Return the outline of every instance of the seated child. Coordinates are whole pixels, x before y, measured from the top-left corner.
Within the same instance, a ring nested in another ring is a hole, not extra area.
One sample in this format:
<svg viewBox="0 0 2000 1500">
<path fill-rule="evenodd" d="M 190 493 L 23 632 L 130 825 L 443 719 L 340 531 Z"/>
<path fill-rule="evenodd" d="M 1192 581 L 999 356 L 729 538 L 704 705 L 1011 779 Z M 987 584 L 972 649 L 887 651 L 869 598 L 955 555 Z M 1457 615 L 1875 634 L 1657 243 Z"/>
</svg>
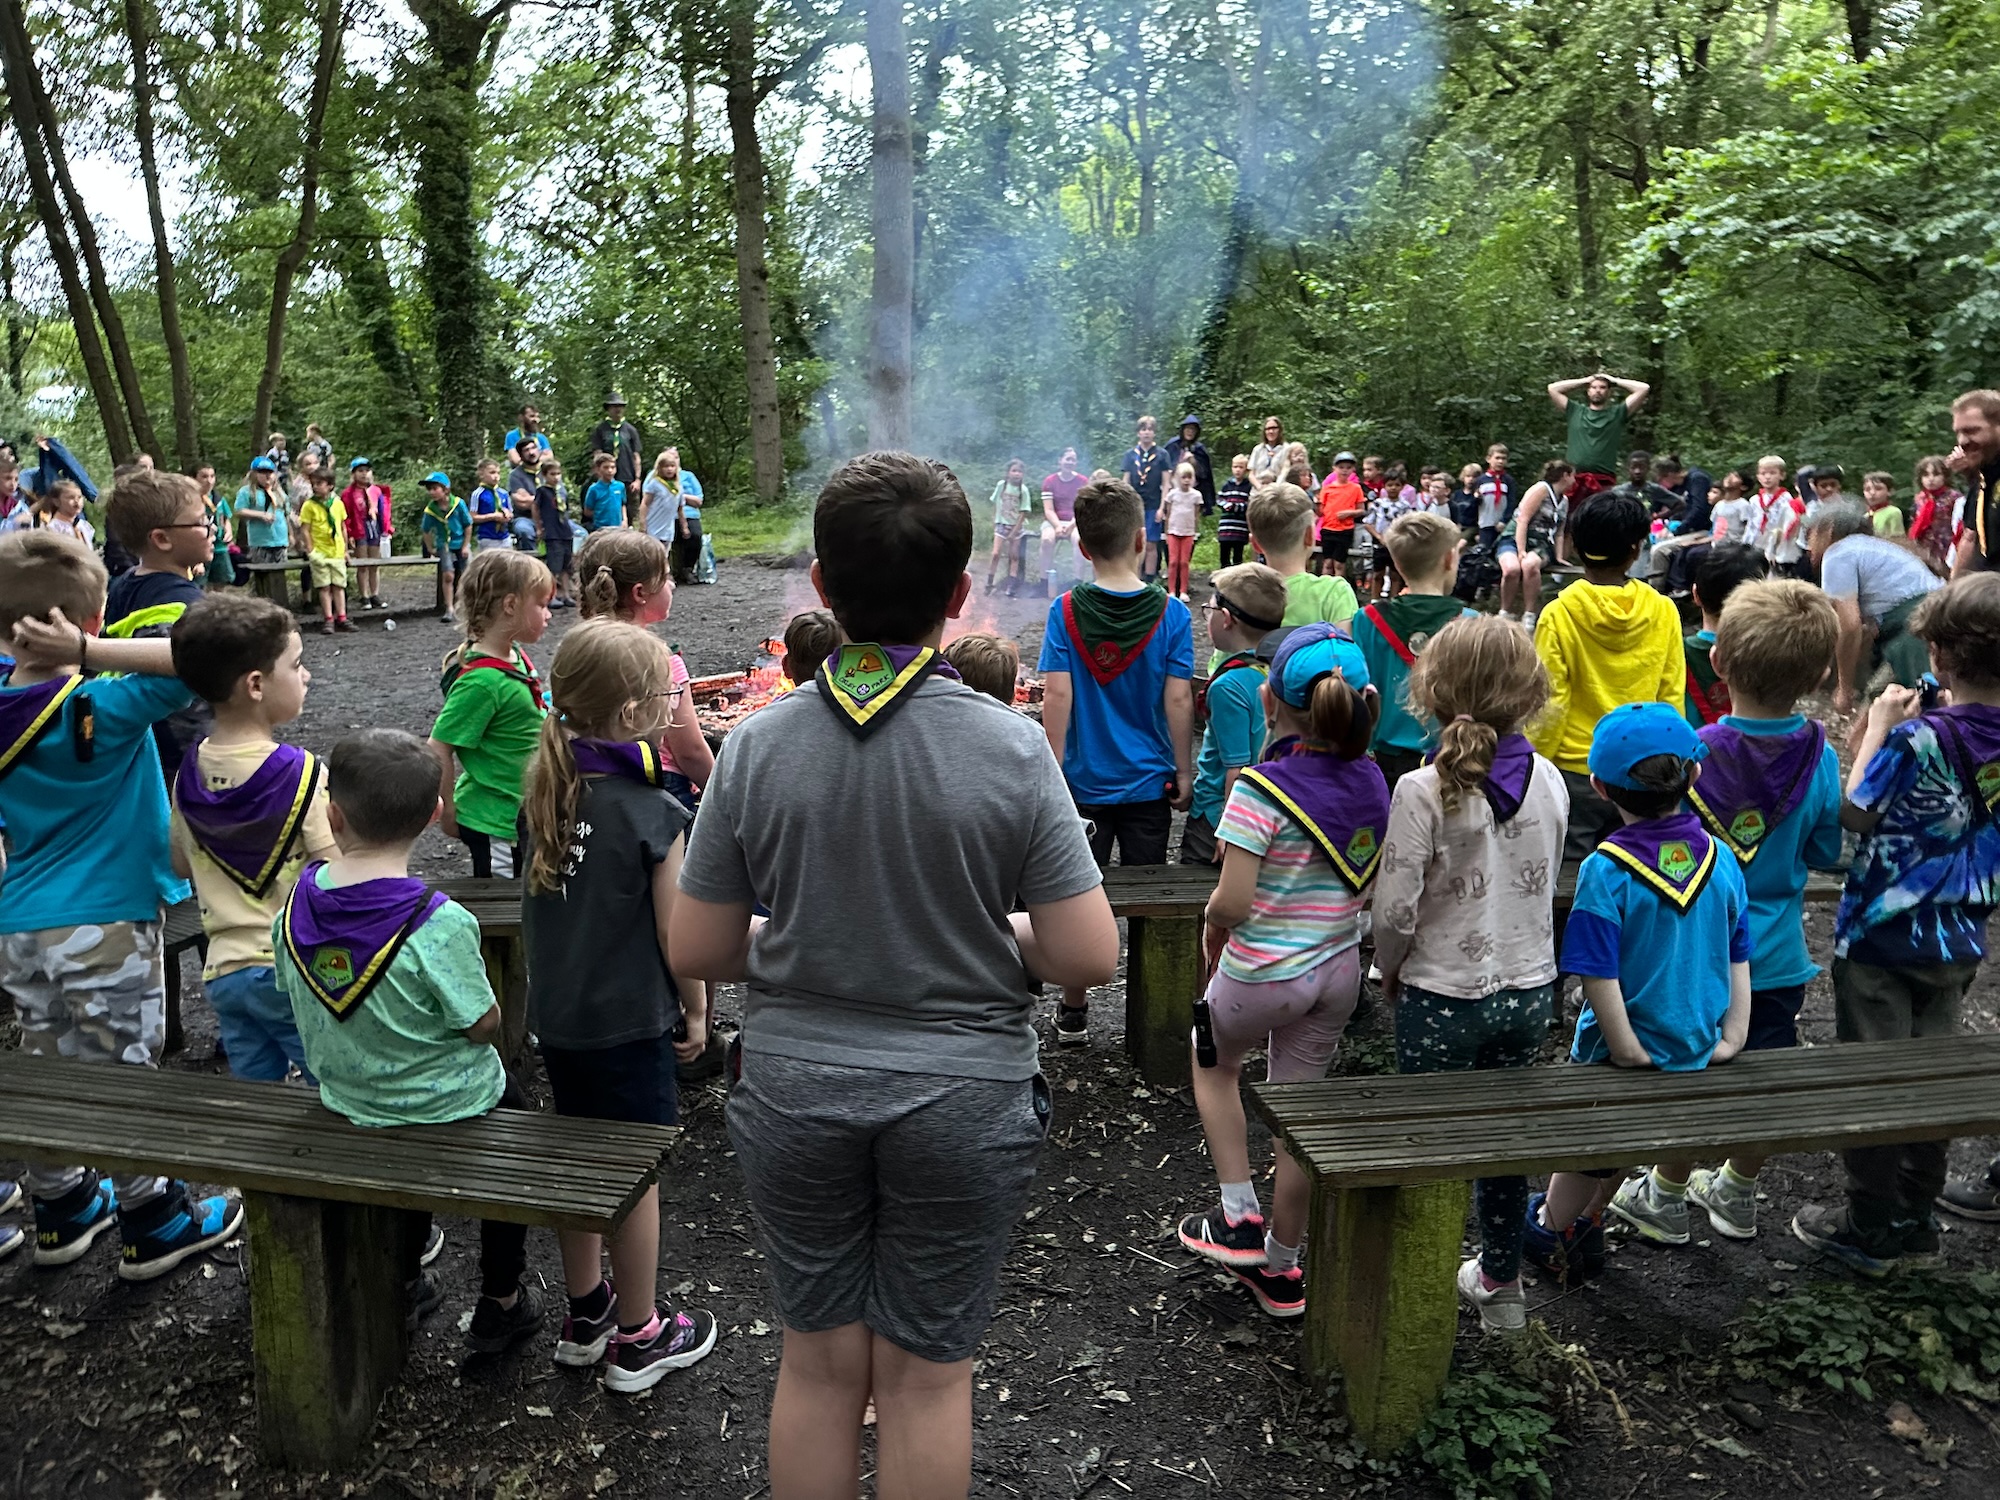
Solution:
<svg viewBox="0 0 2000 1500">
<path fill-rule="evenodd" d="M 1872 706 L 1848 778 L 1842 825 L 1862 835 L 1835 921 L 1833 980 L 1837 1034 L 1842 1043 L 1957 1034 L 1966 993 L 1985 955 L 1985 928 L 2000 895 L 2000 575 L 1978 572 L 1926 596 L 1908 628 L 1927 644 L 1934 673 L 1949 695 L 1948 705 L 1923 711 L 1919 692 L 1891 685 Z M 1848 1177 L 1846 1202 L 1803 1207 L 1792 1221 L 1797 1237 L 1867 1275 L 1879 1275 L 1901 1258 L 1936 1255 L 1939 1242 L 1931 1202 L 1968 1217 L 1993 1218 L 2000 1172 L 1946 1188 L 1947 1141 L 1856 1148 L 1843 1153 Z"/>
<path fill-rule="evenodd" d="M 1716 723 L 1697 730 L 1708 754 L 1688 801 L 1708 833 L 1738 857 L 1749 898 L 1751 1006 L 1745 1052 L 1798 1046 L 1796 1024 L 1808 984 L 1819 972 L 1807 952 L 1802 903 L 1809 870 L 1841 867 L 1839 762 L 1822 725 L 1795 712 L 1796 701 L 1818 687 L 1831 664 L 1839 626 L 1832 604 L 1818 588 L 1796 580 L 1758 580 L 1736 589 L 1722 612 L 1712 653 L 1720 687 L 1733 708 Z M 1649 1197 L 1612 1205 L 1642 1236 L 1662 1244 L 1683 1245 L 1689 1240 L 1687 1201 L 1702 1205 L 1717 1233 L 1744 1240 L 1756 1233 L 1756 1179 L 1764 1158 L 1738 1153 L 1719 1169 L 1702 1169 L 1685 1178 L 1668 1166 L 1654 1169 Z"/>
<path fill-rule="evenodd" d="M 1477 615 L 1445 624 L 1410 670 L 1410 708 L 1440 728 L 1435 760 L 1404 775 L 1395 788 L 1375 897 L 1374 937 L 1385 997 L 1394 1002 L 1398 1066 L 1404 1074 L 1533 1066 L 1554 1016 L 1557 974 L 1553 903 L 1566 824 L 1567 793 L 1556 767 L 1533 751 L 1521 730 L 1547 703 L 1547 676 L 1528 636 L 1509 618 Z M 1488 1332 L 1513 1333 L 1525 1328 L 1525 1304 L 1518 1276 L 1529 1186 L 1524 1176 L 1482 1178 L 1474 1186 L 1482 1249 L 1458 1268 L 1458 1291 Z M 1442 516 L 1428 517 L 1444 524 L 1455 547 L 1459 529 Z M 1465 900 L 1462 892 L 1484 888 L 1484 899 Z"/>
<path fill-rule="evenodd" d="M 232 1071 L 238 1077 L 280 1081 L 305 1057 L 290 1004 L 275 978 L 271 928 L 307 860 L 325 860 L 337 852 L 327 818 L 323 763 L 311 752 L 275 741 L 275 728 L 299 717 L 311 675 L 303 666 L 301 641 L 289 610 L 253 595 L 213 595 L 184 614 L 172 629 L 172 651 L 179 675 L 214 711 L 214 728 L 176 767 L 171 830 L 176 871 L 193 879 L 208 940 L 203 982 Z"/>
<path fill-rule="evenodd" d="M 97 641 L 105 611 L 106 573 L 102 562 L 79 542 L 44 529 L 0 534 L 0 641 L 12 638 L 16 661 L 0 671 L 0 818 L 10 847 L 0 915 L 0 987 L 13 997 L 24 1053 L 96 1064 L 153 1065 L 164 1045 L 162 907 L 186 899 L 189 887 L 171 868 L 168 803 L 152 730 L 193 696 L 172 674 L 171 647 L 162 639 Z M 36 1218 L 36 1265 L 65 1265 L 84 1257 L 101 1233 L 117 1222 L 124 1243 L 118 1274 L 127 1281 L 150 1280 L 239 1233 L 244 1209 L 233 1196 L 191 1197 L 186 1184 L 146 1173 L 105 1177 L 84 1166 L 37 1165 L 26 1176 Z"/>
<path fill-rule="evenodd" d="M 797 687 L 816 677 L 822 663 L 838 651 L 843 639 L 837 622 L 829 610 L 820 609 L 804 611 L 794 616 L 787 624 L 782 638 L 785 649 L 781 665 L 782 674 Z"/>
<path fill-rule="evenodd" d="M 1761 551 L 1744 543 L 1708 546 L 1696 567 L 1691 591 L 1702 616 L 1702 629 L 1684 638 L 1686 673 L 1685 713 L 1690 724 L 1698 729 L 1715 723 L 1732 710 L 1729 689 L 1712 662 L 1712 652 L 1716 639 L 1717 625 L 1727 601 L 1741 584 L 1764 578 L 1769 566 Z"/>
<path fill-rule="evenodd" d="M 1626 576 L 1650 534 L 1646 506 L 1636 497 L 1607 493 L 1594 497 L 1572 521 L 1572 541 L 1584 566 L 1584 577 L 1570 584 L 1539 614 L 1534 639 L 1551 679 L 1551 706 L 1530 732 L 1536 749 L 1561 769 L 1571 797 L 1566 859 L 1582 860 L 1623 823 L 1619 810 L 1597 793 L 1588 763 L 1596 726 L 1614 707 L 1646 702 L 1683 703 L 1686 679 L 1685 649 L 1679 617 L 1672 602 L 1645 583 Z"/>
<path fill-rule="evenodd" d="M 1311 1184 L 1287 1151 L 1277 1150 L 1274 1214 L 1267 1228 L 1251 1175 L 1239 1075 L 1245 1054 L 1265 1048 L 1270 1082 L 1317 1081 L 1326 1075 L 1359 995 L 1359 917 L 1376 870 L 1389 812 L 1387 787 L 1377 766 L 1365 756 L 1376 704 L 1359 651 L 1325 623 L 1293 630 L 1280 646 L 1262 690 L 1270 738 L 1269 759 L 1238 776 L 1216 836 L 1225 846 L 1222 876 L 1206 908 L 1206 950 L 1216 969 L 1196 1010 L 1194 1093 L 1222 1192 L 1219 1207 L 1182 1218 L 1177 1234 L 1185 1249 L 1230 1269 L 1267 1314 L 1278 1319 L 1302 1316 L 1306 1295 L 1299 1261 Z M 1213 1065 L 1201 1064 L 1204 1017 L 1214 1046 Z"/>
<path fill-rule="evenodd" d="M 272 928 L 277 976 L 291 1003 L 308 1062 L 326 1106 L 362 1127 L 441 1123 L 483 1115 L 498 1105 L 526 1109 L 528 1101 L 508 1079 L 492 1042 L 502 1023 L 482 959 L 478 924 L 468 911 L 408 875 L 409 851 L 440 811 L 436 765 L 423 741 L 402 730 L 366 729 L 337 743 L 328 758 L 329 823 L 339 851 L 331 861 L 308 863 Z M 496 1354 L 538 1331 L 541 1302 L 520 1280 L 525 1267 L 526 1226 L 492 1221 L 481 1223 L 481 1294 L 465 1339 L 474 1352 Z M 413 1212 L 405 1270 L 412 1316 L 422 1317 L 440 1306 L 443 1292 L 419 1266 L 420 1249 L 432 1241 L 430 1214 Z"/>
<path fill-rule="evenodd" d="M 1690 1071 L 1725 1062 L 1743 1049 L 1749 1025 L 1751 936 L 1747 892 L 1737 858 L 1681 805 L 1709 752 L 1676 707 L 1656 702 L 1623 704 L 1604 715 L 1593 736 L 1588 763 L 1595 791 L 1615 807 L 1623 824 L 1583 861 L 1563 938 L 1559 968 L 1582 977 L 1585 1003 L 1574 1035 L 1571 1062 Z M 1619 1171 L 1556 1172 L 1528 1205 L 1524 1252 L 1530 1263 L 1567 1285 L 1598 1274 L 1603 1265 L 1602 1214 L 1607 1204 L 1631 1223 L 1658 1194 L 1655 1173 L 1685 1184 L 1688 1167 L 1668 1164 L 1618 1185 Z M 1590 507 L 1623 502 L 1599 496 Z"/>
<path fill-rule="evenodd" d="M 1399 516 L 1386 526 L 1384 536 L 1389 556 L 1406 587 L 1398 596 L 1367 605 L 1349 621 L 1349 629 L 1383 701 L 1381 715 L 1375 727 L 1372 752 L 1392 791 L 1400 777 L 1417 768 L 1437 743 L 1436 726 L 1413 715 L 1405 704 L 1405 689 L 1414 666 L 1430 641 L 1452 621 L 1474 613 L 1453 596 L 1462 544 L 1457 527 L 1444 515 L 1417 511 Z"/>
<path fill-rule="evenodd" d="M 971 632 L 957 638 L 944 647 L 942 654 L 945 662 L 955 670 L 966 685 L 1012 708 L 1015 702 L 1019 671 L 1019 650 L 1015 642 L 992 632 Z"/>
<path fill-rule="evenodd" d="M 1026 1205 L 1051 1110 L 1024 976 L 1078 988 L 1106 982 L 1117 969 L 1117 937 L 1099 875 L 1061 774 L 1033 722 L 937 672 L 937 643 L 971 591 L 972 507 L 949 469 L 908 454 L 878 451 L 835 471 L 816 502 L 814 582 L 850 640 L 819 674 L 733 729 L 695 825 L 668 931 L 675 965 L 713 981 L 748 981 L 740 1079 L 728 1098 L 728 1125 L 745 1177 L 784 1333 L 768 1450 L 772 1500 L 857 1492 L 863 1414 L 871 1392 L 877 1409 L 878 1490 L 886 1495 L 965 1495 L 971 1480 L 973 1359 L 994 1309 L 1009 1236 Z M 840 790 L 799 799 L 805 787 Z M 774 913 L 755 924 L 754 902 Z"/>
<path fill-rule="evenodd" d="M 1179 862 L 1215 866 L 1224 860 L 1214 834 L 1240 770 L 1260 760 L 1265 736 L 1265 714 L 1262 693 L 1268 665 L 1257 658 L 1256 649 L 1261 639 L 1278 629 L 1287 601 L 1284 579 L 1269 567 L 1250 562 L 1217 571 L 1209 581 L 1214 596 L 1206 610 L 1208 636 L 1222 659 L 1212 665 L 1201 708 L 1208 724 L 1197 755 L 1193 800 L 1183 832 Z"/>
</svg>

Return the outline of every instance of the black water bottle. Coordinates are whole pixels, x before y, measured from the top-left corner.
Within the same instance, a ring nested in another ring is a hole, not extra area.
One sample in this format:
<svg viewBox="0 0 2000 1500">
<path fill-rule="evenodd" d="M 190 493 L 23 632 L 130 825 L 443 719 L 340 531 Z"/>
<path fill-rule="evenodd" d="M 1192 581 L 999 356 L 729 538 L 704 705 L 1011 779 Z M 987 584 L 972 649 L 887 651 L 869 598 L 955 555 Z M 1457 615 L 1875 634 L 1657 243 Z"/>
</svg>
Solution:
<svg viewBox="0 0 2000 1500">
<path fill-rule="evenodd" d="M 1217 1066 L 1217 1052 L 1213 1034 L 1209 1004 L 1204 996 L 1193 1001 L 1193 1031 L 1196 1060 L 1203 1069 L 1211 1069 Z"/>
</svg>

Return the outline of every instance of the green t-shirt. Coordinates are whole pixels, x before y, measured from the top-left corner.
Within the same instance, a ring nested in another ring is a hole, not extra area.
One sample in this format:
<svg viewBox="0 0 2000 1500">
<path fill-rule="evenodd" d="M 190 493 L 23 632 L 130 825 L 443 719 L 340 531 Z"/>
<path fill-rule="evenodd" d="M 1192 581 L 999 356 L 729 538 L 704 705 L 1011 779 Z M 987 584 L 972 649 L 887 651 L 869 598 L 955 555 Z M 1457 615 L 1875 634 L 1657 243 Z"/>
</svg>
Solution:
<svg viewBox="0 0 2000 1500">
<path fill-rule="evenodd" d="M 491 668 L 462 672 L 454 681 L 431 732 L 433 738 L 456 749 L 461 767 L 454 785 L 454 811 L 461 826 L 510 842 L 515 840 L 525 772 L 536 747 L 545 709 L 524 681 Z M 517 648 L 515 662 L 524 672 L 533 672 Z"/>
<path fill-rule="evenodd" d="M 1617 473 L 1629 414 L 1623 399 L 1615 393 L 1603 408 L 1592 409 L 1586 400 L 1571 398 L 1567 408 L 1567 436 L 1565 457 L 1577 470 L 1612 475 Z"/>
<path fill-rule="evenodd" d="M 322 1102 L 359 1126 L 388 1126 L 447 1122 L 481 1115 L 497 1105 L 506 1084 L 499 1055 L 490 1043 L 473 1043 L 463 1034 L 496 1003 L 483 963 L 477 920 L 464 908 L 449 900 L 410 936 L 358 1008 L 343 1021 L 334 1016 L 305 986 L 287 952 L 279 916 L 273 927 L 276 976 L 290 998 L 308 1066 L 319 1080 Z"/>
<path fill-rule="evenodd" d="M 1344 624 L 1357 612 L 1358 604 L 1352 588 L 1344 578 L 1301 573 L 1286 580 L 1288 602 L 1280 625 L 1289 627 L 1315 623 Z"/>
</svg>

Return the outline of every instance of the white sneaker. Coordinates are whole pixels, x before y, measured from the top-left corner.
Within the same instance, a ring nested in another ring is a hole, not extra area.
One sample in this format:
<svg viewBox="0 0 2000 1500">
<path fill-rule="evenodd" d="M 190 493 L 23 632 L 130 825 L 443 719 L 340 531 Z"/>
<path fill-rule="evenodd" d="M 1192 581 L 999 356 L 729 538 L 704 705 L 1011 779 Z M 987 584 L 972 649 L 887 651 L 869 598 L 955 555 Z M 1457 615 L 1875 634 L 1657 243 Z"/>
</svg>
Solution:
<svg viewBox="0 0 2000 1500">
<path fill-rule="evenodd" d="M 1482 1283 L 1480 1258 L 1476 1255 L 1462 1263 L 1457 1274 L 1457 1285 L 1461 1300 L 1469 1307 L 1477 1311 L 1483 1331 L 1496 1334 L 1517 1334 L 1525 1329 L 1525 1298 L 1519 1282 L 1487 1289 Z"/>
<path fill-rule="evenodd" d="M 1655 1243 L 1672 1246 L 1686 1245 L 1691 1238 L 1686 1197 L 1672 1196 L 1656 1191 L 1652 1172 L 1648 1170 L 1641 1176 L 1624 1181 L 1608 1205 L 1610 1211 L 1645 1239 Z"/>
<path fill-rule="evenodd" d="M 1534 610 L 1526 610 L 1520 618 L 1523 628 L 1532 634 L 1535 628 L 1538 612 Z"/>
<path fill-rule="evenodd" d="M 1686 1197 L 1707 1211 L 1712 1228 L 1731 1239 L 1746 1240 L 1755 1238 L 1757 1201 L 1754 1184 L 1738 1186 L 1721 1168 L 1697 1169 L 1690 1174 Z"/>
</svg>

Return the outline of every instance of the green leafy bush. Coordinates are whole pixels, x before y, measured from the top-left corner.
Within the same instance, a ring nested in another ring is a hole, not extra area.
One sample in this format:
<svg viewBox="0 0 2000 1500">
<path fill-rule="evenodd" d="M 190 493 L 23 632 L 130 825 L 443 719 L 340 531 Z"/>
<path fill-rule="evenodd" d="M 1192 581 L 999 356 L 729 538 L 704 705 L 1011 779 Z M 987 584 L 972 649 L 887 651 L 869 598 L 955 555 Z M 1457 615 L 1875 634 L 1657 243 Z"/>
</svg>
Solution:
<svg viewBox="0 0 2000 1500">
<path fill-rule="evenodd" d="M 1552 1495 L 1552 1477 L 1543 1466 L 1543 1459 L 1568 1440 L 1556 1433 L 1549 1385 L 1529 1375 L 1490 1369 L 1456 1370 L 1447 1384 L 1439 1407 L 1416 1438 L 1418 1453 L 1460 1500 L 1546 1500 Z"/>
<path fill-rule="evenodd" d="M 1916 1385 L 1936 1393 L 1963 1393 L 1989 1401 L 2000 1400 L 2000 1272 L 1979 1271 L 1966 1274 L 1904 1275 L 1879 1284 L 1816 1283 L 1777 1300 L 1752 1302 L 1738 1322 L 1726 1352 L 1741 1374 L 1804 1385 L 1818 1383 L 1872 1400 L 1879 1388 Z"/>
</svg>

